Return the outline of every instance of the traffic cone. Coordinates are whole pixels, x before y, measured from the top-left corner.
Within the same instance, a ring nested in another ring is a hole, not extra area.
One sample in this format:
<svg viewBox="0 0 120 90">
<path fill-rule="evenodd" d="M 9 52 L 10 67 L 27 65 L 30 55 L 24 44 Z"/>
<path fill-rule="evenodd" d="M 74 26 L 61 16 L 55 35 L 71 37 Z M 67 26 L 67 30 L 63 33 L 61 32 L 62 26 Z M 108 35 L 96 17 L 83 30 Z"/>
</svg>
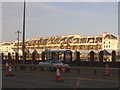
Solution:
<svg viewBox="0 0 120 90">
<path fill-rule="evenodd" d="M 63 68 L 62 67 L 61 72 L 65 72 L 65 68 Z"/>
<path fill-rule="evenodd" d="M 9 67 L 9 69 L 7 74 L 5 75 L 8 76 L 14 76 L 14 74 L 12 72 L 12 64 L 10 62 Z"/>
<path fill-rule="evenodd" d="M 8 62 L 6 62 L 5 68 L 8 69 L 9 67 Z"/>
<path fill-rule="evenodd" d="M 108 76 L 109 76 L 108 67 L 107 63 L 106 66 L 106 70 L 105 75 Z"/>
<path fill-rule="evenodd" d="M 59 66 L 57 66 L 56 69 L 56 81 L 61 80 L 59 68 Z"/>
</svg>

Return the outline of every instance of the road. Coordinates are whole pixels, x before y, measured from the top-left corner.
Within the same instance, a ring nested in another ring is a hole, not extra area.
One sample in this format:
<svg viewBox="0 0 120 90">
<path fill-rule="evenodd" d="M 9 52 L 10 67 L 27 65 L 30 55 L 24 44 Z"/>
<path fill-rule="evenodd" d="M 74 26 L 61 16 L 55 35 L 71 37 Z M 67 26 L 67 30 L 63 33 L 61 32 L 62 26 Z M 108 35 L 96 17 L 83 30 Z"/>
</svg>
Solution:
<svg viewBox="0 0 120 90">
<path fill-rule="evenodd" d="M 7 72 L 8 71 L 3 71 L 2 74 L 2 80 L 3 78 L 2 84 L 2 88 L 118 88 L 118 80 L 117 78 L 115 79 L 106 78 L 110 76 L 102 76 L 102 78 L 101 78 L 98 76 L 86 76 L 82 75 L 82 76 L 77 74 L 76 76 L 75 74 L 73 75 L 71 74 L 61 73 L 61 79 L 64 81 L 58 82 L 54 81 L 56 76 L 55 72 L 42 72 L 26 71 L 13 71 L 13 74 L 16 76 L 10 77 L 6 76 Z"/>
</svg>

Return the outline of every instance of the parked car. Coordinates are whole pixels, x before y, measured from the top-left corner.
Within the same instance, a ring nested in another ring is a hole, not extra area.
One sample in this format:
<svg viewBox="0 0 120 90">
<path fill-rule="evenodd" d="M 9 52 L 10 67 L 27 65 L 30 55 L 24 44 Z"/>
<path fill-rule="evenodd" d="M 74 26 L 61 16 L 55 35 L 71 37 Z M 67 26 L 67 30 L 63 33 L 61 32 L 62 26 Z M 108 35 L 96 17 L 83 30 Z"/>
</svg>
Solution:
<svg viewBox="0 0 120 90">
<path fill-rule="evenodd" d="M 58 60 L 47 60 L 43 62 L 39 62 L 39 65 L 44 66 L 58 66 L 63 67 L 61 68 L 60 69 L 61 73 L 62 72 L 62 68 L 64 67 L 66 73 L 68 70 L 66 67 L 70 66 L 67 64 L 65 64 Z M 54 67 L 50 67 L 50 71 L 56 71 L 56 68 Z"/>
<path fill-rule="evenodd" d="M 65 64 L 58 60 L 47 60 L 44 62 L 39 62 L 39 65 L 43 65 L 52 66 L 59 66 L 66 67 L 70 65 L 66 64 Z"/>
</svg>

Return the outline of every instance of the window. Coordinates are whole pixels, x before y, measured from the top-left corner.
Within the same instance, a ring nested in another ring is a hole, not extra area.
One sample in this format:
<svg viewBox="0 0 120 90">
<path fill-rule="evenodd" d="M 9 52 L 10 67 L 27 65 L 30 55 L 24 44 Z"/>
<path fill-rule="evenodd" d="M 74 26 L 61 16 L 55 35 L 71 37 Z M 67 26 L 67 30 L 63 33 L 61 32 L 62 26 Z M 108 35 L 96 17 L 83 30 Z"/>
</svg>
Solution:
<svg viewBox="0 0 120 90">
<path fill-rule="evenodd" d="M 108 48 L 108 45 L 106 45 L 106 48 Z"/>
<path fill-rule="evenodd" d="M 109 47 L 110 49 L 110 44 Z"/>
<path fill-rule="evenodd" d="M 105 49 L 105 44 L 104 47 Z"/>
</svg>

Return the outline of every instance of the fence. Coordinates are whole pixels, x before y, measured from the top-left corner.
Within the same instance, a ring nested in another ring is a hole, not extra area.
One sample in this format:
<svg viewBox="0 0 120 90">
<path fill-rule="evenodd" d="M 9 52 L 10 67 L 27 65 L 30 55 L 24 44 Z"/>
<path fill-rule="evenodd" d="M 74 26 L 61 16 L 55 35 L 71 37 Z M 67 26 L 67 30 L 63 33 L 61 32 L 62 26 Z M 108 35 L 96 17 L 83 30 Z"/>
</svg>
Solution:
<svg viewBox="0 0 120 90">
<path fill-rule="evenodd" d="M 30 64 L 32 61 L 34 64 L 38 64 L 42 59 L 42 61 L 45 61 L 47 59 L 56 59 L 60 60 L 60 58 L 64 58 L 61 60 L 63 63 L 67 63 L 71 65 L 80 66 L 84 66 L 99 67 L 103 67 L 106 65 L 104 64 L 109 64 L 110 67 L 119 67 L 119 62 L 120 64 L 119 57 L 120 56 L 117 56 L 115 51 L 113 50 L 111 54 L 107 53 L 103 53 L 106 51 L 100 51 L 97 55 L 96 57 L 96 53 L 93 51 L 89 52 L 84 58 L 87 58 L 87 60 L 83 60 L 83 57 L 80 55 L 84 54 L 77 51 L 75 52 L 69 51 L 71 50 L 67 50 L 65 51 L 61 51 L 63 52 L 58 51 L 50 52 L 51 53 L 42 52 L 40 56 L 41 56 L 41 60 L 40 60 L 36 60 L 36 55 L 33 51 L 31 58 L 33 59 L 29 60 L 19 60 L 19 56 L 17 52 L 15 55 L 15 56 L 14 60 L 9 52 L 7 58 L 8 59 L 4 59 L 4 57 L 5 57 L 3 53 L 2 54 L 2 60 L 3 64 L 7 61 L 13 63 L 13 64 L 18 63 L 20 63 L 18 64 L 25 62 L 23 63 Z M 108 61 L 105 59 L 108 58 L 112 60 Z M 28 58 L 27 55 L 26 58 Z M 117 59 L 118 57 L 118 61 Z"/>
</svg>

